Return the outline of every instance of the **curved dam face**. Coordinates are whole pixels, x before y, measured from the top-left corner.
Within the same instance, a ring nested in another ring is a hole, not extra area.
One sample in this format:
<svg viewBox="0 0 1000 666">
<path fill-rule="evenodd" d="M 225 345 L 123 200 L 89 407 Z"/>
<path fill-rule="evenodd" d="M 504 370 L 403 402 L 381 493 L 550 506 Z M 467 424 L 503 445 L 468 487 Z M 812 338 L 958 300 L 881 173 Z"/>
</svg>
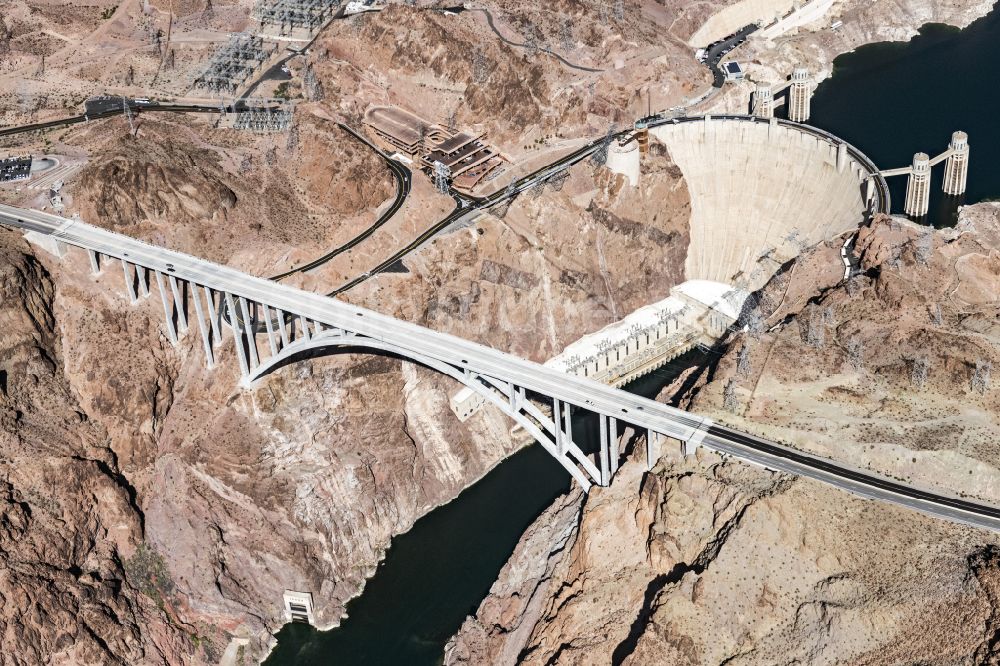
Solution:
<svg viewBox="0 0 1000 666">
<path fill-rule="evenodd" d="M 799 254 L 802 249 L 857 227 L 864 220 L 868 206 L 864 195 L 870 170 L 852 158 L 845 144 L 797 126 L 772 122 L 756 122 L 748 118 L 707 118 L 662 125 L 649 132 L 665 145 L 686 179 L 692 202 L 690 242 L 685 263 L 685 277 L 734 284 L 751 291 L 761 288 L 780 265 Z"/>
</svg>

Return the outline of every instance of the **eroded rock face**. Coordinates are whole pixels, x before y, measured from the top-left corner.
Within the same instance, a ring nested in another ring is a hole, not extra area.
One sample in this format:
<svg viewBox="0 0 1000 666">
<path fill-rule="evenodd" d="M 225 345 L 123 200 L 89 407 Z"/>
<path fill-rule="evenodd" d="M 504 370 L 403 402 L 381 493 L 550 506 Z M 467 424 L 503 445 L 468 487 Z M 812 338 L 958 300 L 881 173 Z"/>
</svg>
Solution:
<svg viewBox="0 0 1000 666">
<path fill-rule="evenodd" d="M 832 245 L 816 249 L 774 279 L 760 294 L 763 333 L 734 338 L 710 382 L 699 392 L 693 408 L 810 451 L 947 492 L 957 489 L 991 503 L 1000 500 L 996 434 L 1000 402 L 989 375 L 1000 360 L 1000 331 L 996 324 L 996 242 L 1000 232 L 1000 209 L 994 204 L 981 204 L 964 209 L 957 228 L 935 232 L 902 220 L 881 218 L 858 234 L 855 252 L 862 274 L 844 283 L 839 249 Z M 721 410 L 721 396 L 731 381 L 735 413 Z"/>
<path fill-rule="evenodd" d="M 710 84 L 710 76 L 680 40 L 663 37 L 673 30 L 674 16 L 661 11 L 614 13 L 607 4 L 591 0 L 540 6 L 504 0 L 489 3 L 452 15 L 403 4 L 388 4 L 383 11 L 332 24 L 317 43 L 315 51 L 333 56 L 316 58 L 315 65 L 322 78 L 331 80 L 327 92 L 338 101 L 343 111 L 359 117 L 374 99 L 401 105 L 432 122 L 447 123 L 453 116 L 459 126 L 488 130 L 488 140 L 512 155 L 554 145 L 560 138 L 604 133 L 612 121 L 626 125 L 652 105 L 677 103 L 701 83 Z M 566 60 L 522 46 L 531 43 L 551 50 Z M 368 69 L 378 70 L 381 81 L 361 74 Z M 493 28 L 488 24 L 484 9 L 493 17 Z M 646 88 L 653 90 L 655 101 L 649 101 Z M 385 81 L 392 81 L 391 90 L 384 88 Z"/>
<path fill-rule="evenodd" d="M 450 643 L 447 663 L 769 664 L 774 663 L 992 663 L 996 658 L 995 580 L 998 575 L 997 536 L 851 496 L 812 481 L 796 481 L 704 452 L 687 459 L 670 450 L 649 473 L 640 452 L 625 465 L 609 489 L 594 489 L 576 512 L 554 505 L 526 534 L 485 602 Z M 859 234 L 855 253 L 864 274 L 844 285 L 838 244 L 815 248 L 774 277 L 760 295 L 762 320 L 729 342 L 721 359 L 680 401 L 702 415 L 889 475 L 995 502 L 994 389 L 972 390 L 973 352 L 991 360 L 995 298 L 989 298 L 992 254 L 1000 229 L 995 203 L 965 208 L 958 228 L 933 233 L 904 221 L 880 218 Z M 904 357 L 911 350 L 930 356 L 930 371 L 919 387 Z M 725 409 L 725 385 L 735 382 L 738 407 Z M 861 364 L 853 365 L 850 340 L 860 340 Z M 988 266 L 964 273 L 964 265 Z"/>
<path fill-rule="evenodd" d="M 135 519 L 120 541 L 119 576 L 135 599 L 168 623 L 134 621 L 133 642 L 158 641 L 193 662 L 211 662 L 234 636 L 250 639 L 245 656 L 261 656 L 281 623 L 281 595 L 286 588 L 312 591 L 320 627 L 337 625 L 347 600 L 358 593 L 393 538 L 429 510 L 450 499 L 525 442 L 511 437 L 508 419 L 489 408 L 463 425 L 448 407 L 456 383 L 410 363 L 380 356 L 350 355 L 304 360 L 272 373 L 253 392 L 238 388 L 235 354 L 228 344 L 217 351 L 217 368 L 205 370 L 198 334 L 191 330 L 174 348 L 163 334 L 157 296 L 129 307 L 121 293 L 121 267 L 111 263 L 95 277 L 84 254 L 73 251 L 60 261 L 41 254 L 37 260 L 53 273 L 49 307 L 52 344 L 67 351 L 60 367 L 61 379 L 91 426 Z M 382 275 L 350 294 L 351 301 L 544 361 L 570 341 L 665 295 L 682 276 L 689 202 L 680 172 L 661 151 L 650 157 L 638 188 L 629 187 L 622 177 L 588 164 L 577 166 L 565 182 L 517 199 L 504 218 L 490 217 L 444 236 L 405 260 L 410 273 Z M 245 203 L 288 191 L 281 171 L 258 168 L 247 178 L 264 188 L 258 193 L 231 172 L 232 160 L 215 148 L 204 154 L 194 140 L 179 144 L 155 175 L 164 185 L 147 200 L 171 200 L 178 220 L 152 210 L 116 212 L 128 233 L 202 256 L 223 251 L 227 232 L 210 215 L 238 218 Z M 233 208 L 184 208 L 182 193 L 193 191 L 188 175 L 208 188 L 225 187 L 237 194 Z M 147 175 L 146 156 L 124 138 L 97 164 Z M 94 176 L 76 189 L 77 200 L 89 206 L 116 206 L 120 184 L 105 184 Z M 322 162 L 302 167 L 318 189 L 300 200 L 325 207 Z M 253 267 L 272 260 L 273 247 L 263 256 L 242 255 Z M 321 125 L 318 119 L 300 129 L 316 143 Z M 386 251 L 388 239 L 372 238 L 371 253 Z M 125 661 L 156 661 L 143 651 Z M 198 161 L 196 173 L 180 167 Z M 173 138 L 177 127 L 161 128 Z"/>
<path fill-rule="evenodd" d="M 0 508 L 0 641 L 3 645 L 0 664 L 67 663 L 91 664 L 175 662 L 184 654 L 206 655 L 194 646 L 188 634 L 171 625 L 166 614 L 141 592 L 142 576 L 128 576 L 125 571 L 143 537 L 143 514 L 103 429 L 79 402 L 64 373 L 65 358 L 53 311 L 54 287 L 48 273 L 13 233 L 0 231 L 0 320 L 4 333 L 0 342 Z"/>
<path fill-rule="evenodd" d="M 105 219 L 123 232 L 138 222 L 167 216 L 179 223 L 190 223 L 192 219 L 225 220 L 226 213 L 238 203 L 236 193 L 221 180 L 219 173 L 213 173 L 211 155 L 208 151 L 191 151 L 175 147 L 172 142 L 139 142 L 126 135 L 120 139 L 120 148 L 88 169 L 81 180 L 81 186 L 94 194 L 89 198 L 92 207 L 87 210 L 87 219 Z"/>
<path fill-rule="evenodd" d="M 468 619 L 446 650 L 447 664 L 634 664 L 913 663 L 961 663 L 971 655 L 993 655 L 995 578 L 999 575 L 995 536 L 852 497 L 822 485 L 794 480 L 701 452 L 695 460 L 669 451 L 649 473 L 642 460 L 630 459 L 609 489 L 594 490 L 584 501 L 552 506 L 528 531 L 475 616 Z"/>
<path fill-rule="evenodd" d="M 412 275 L 383 277 L 365 297 L 395 308 L 396 316 L 449 332 L 540 362 L 560 353 L 567 344 L 668 295 L 671 287 L 684 281 L 684 257 L 688 244 L 689 193 L 679 170 L 662 152 L 647 159 L 639 186 L 630 188 L 626 177 L 584 164 L 574 168 L 558 190 L 549 185 L 522 195 L 506 210 L 479 219 L 475 226 L 457 231 L 405 260 Z"/>
<path fill-rule="evenodd" d="M 256 272 L 278 261 L 287 269 L 287 253 L 298 251 L 316 257 L 371 223 L 372 210 L 395 193 L 395 184 L 382 158 L 328 120 L 304 111 L 297 122 L 298 141 L 292 146 L 275 144 L 275 140 L 227 130 L 196 127 L 155 116 L 140 119 L 138 138 L 129 135 L 124 119 L 109 120 L 103 134 L 94 140 L 94 157 L 71 186 L 72 206 L 86 221 L 157 244 L 177 249 L 195 250 L 199 256 Z"/>
</svg>

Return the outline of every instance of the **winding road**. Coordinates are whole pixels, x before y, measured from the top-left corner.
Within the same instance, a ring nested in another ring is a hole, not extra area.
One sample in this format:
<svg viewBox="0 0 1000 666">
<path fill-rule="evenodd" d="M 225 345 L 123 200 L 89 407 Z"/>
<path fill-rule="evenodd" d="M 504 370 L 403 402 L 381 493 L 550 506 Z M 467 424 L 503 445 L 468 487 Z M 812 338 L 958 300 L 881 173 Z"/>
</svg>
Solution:
<svg viewBox="0 0 1000 666">
<path fill-rule="evenodd" d="M 280 280 L 294 274 L 308 271 L 316 268 L 328 262 L 337 256 L 363 242 L 393 217 L 403 205 L 410 192 L 412 184 L 412 173 L 407 167 L 386 154 L 365 137 L 345 124 L 338 123 L 339 127 L 370 147 L 383 159 L 393 175 L 396 182 L 396 196 L 389 208 L 380 215 L 374 223 L 342 245 L 300 267 L 295 268 L 271 277 L 272 280 Z"/>
<path fill-rule="evenodd" d="M 603 145 L 605 138 L 594 140 L 554 162 L 514 182 L 514 188 L 501 190 L 487 197 L 470 199 L 462 202 L 446 217 L 429 227 L 410 243 L 370 270 L 356 277 L 327 295 L 336 296 L 355 287 L 389 268 L 455 222 L 467 215 L 472 215 L 514 198 L 524 191 L 543 183 L 556 174 L 586 159 Z M 871 160 L 855 147 L 847 143 L 849 155 L 875 175 L 876 191 L 876 201 L 873 212 L 888 212 L 890 205 L 888 186 Z M 777 123 L 795 128 L 834 143 L 842 143 L 840 139 L 824 131 L 811 126 L 782 119 L 774 119 Z M 650 129 L 667 124 L 675 123 L 704 122 L 703 116 L 676 118 L 663 118 L 647 122 Z M 730 114 L 711 116 L 715 119 L 767 123 L 771 120 L 746 115 Z M 628 136 L 634 131 L 627 128 L 612 135 L 613 140 Z"/>
<path fill-rule="evenodd" d="M 576 70 L 588 72 L 600 72 L 605 70 L 578 65 L 569 61 L 564 57 L 556 52 L 538 45 L 534 47 L 528 44 L 515 42 L 509 39 L 502 34 L 495 25 L 493 16 L 487 8 L 465 8 L 464 11 L 472 11 L 481 12 L 485 14 L 488 25 L 501 41 L 511 46 L 529 49 L 534 48 L 539 51 L 551 55 L 568 67 Z"/>
<path fill-rule="evenodd" d="M 271 277 L 275 281 L 295 274 L 315 269 L 364 241 L 393 217 L 403 205 L 410 193 L 412 184 L 412 174 L 409 168 L 386 154 L 365 137 L 344 123 L 337 123 L 339 127 L 370 148 L 384 160 L 396 182 L 396 193 L 394 201 L 387 210 L 383 212 L 373 224 L 342 245 L 303 265 Z M 85 104 L 85 113 L 76 116 L 0 130 L 0 137 L 56 128 L 124 114 L 122 98 L 118 97 L 88 99 Z M 144 112 L 197 113 L 219 113 L 219 107 L 204 105 L 186 105 L 153 103 L 141 105 L 129 99 L 129 110 L 137 114 Z M 246 108 L 244 101 L 240 98 L 226 109 L 230 112 L 238 112 Z"/>
</svg>

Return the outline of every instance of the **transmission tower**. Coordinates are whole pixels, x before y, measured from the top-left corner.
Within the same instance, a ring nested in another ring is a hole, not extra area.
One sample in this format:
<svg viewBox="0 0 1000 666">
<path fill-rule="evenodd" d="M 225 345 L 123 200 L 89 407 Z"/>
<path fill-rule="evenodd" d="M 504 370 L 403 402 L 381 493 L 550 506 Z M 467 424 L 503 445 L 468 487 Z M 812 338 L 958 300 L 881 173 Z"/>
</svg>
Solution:
<svg viewBox="0 0 1000 666">
<path fill-rule="evenodd" d="M 927 356 L 921 356 L 914 359 L 911 368 L 911 384 L 917 388 L 922 389 L 926 383 L 928 377 L 930 366 L 930 362 Z"/>
<path fill-rule="evenodd" d="M 609 127 L 607 133 L 593 154 L 591 159 L 594 165 L 599 167 L 605 165 L 607 161 L 609 147 L 614 137 L 616 126 L 612 123 Z"/>
<path fill-rule="evenodd" d="M 568 171 L 562 170 L 546 180 L 546 184 L 550 185 L 554 191 L 561 191 L 565 182 L 569 176 Z"/>
<path fill-rule="evenodd" d="M 525 47 L 532 56 L 536 55 L 538 48 L 537 29 L 534 23 L 531 20 L 527 21 L 524 29 L 525 31 Z"/>
<path fill-rule="evenodd" d="M 505 217 L 517 195 L 516 183 L 513 180 L 507 187 L 503 198 L 496 208 L 495 213 L 496 216 L 502 219 Z"/>
<path fill-rule="evenodd" d="M 977 359 L 975 369 L 971 381 L 971 385 L 972 389 L 982 395 L 990 388 L 991 373 L 992 365 L 990 361 L 985 359 Z"/>
<path fill-rule="evenodd" d="M 482 51 L 476 51 L 473 58 L 472 77 L 474 82 L 481 85 L 487 81 L 489 77 L 489 69 L 487 60 Z"/>
<path fill-rule="evenodd" d="M 433 179 L 435 187 L 439 192 L 445 194 L 449 192 L 449 181 L 451 174 L 450 169 L 445 165 L 439 161 L 435 161 L 434 166 Z"/>
<path fill-rule="evenodd" d="M 129 124 L 130 130 L 130 134 L 134 136 L 136 133 L 136 129 L 134 124 L 133 117 L 130 107 L 129 107 L 127 99 L 122 97 L 123 112 L 126 117 Z"/>
<path fill-rule="evenodd" d="M 574 49 L 575 43 L 572 30 L 572 24 L 569 18 L 565 18 L 562 23 L 560 34 L 562 50 L 567 53 L 572 51 Z"/>
</svg>

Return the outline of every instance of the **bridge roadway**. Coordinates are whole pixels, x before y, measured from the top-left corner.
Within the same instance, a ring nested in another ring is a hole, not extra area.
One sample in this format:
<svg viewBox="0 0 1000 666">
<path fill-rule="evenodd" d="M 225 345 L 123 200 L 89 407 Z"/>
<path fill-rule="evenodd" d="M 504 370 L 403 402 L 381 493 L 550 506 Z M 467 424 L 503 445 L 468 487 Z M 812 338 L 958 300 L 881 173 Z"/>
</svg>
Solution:
<svg viewBox="0 0 1000 666">
<path fill-rule="evenodd" d="M 79 222 L 36 211 L 0 206 L 0 224 L 40 234 L 65 243 L 153 270 L 169 276 L 260 303 L 358 335 L 374 339 L 380 347 L 401 355 L 433 359 L 466 371 L 466 377 L 482 377 L 504 382 L 521 387 L 535 395 L 554 399 L 557 410 L 561 402 L 659 434 L 696 444 L 767 468 L 817 480 L 864 497 L 897 504 L 944 519 L 1000 531 L 1000 510 L 994 507 L 900 483 L 719 425 L 705 418 L 580 377 L 569 375 L 485 346 L 319 295 L 253 276 L 185 254 L 153 246 L 131 238 Z"/>
</svg>

